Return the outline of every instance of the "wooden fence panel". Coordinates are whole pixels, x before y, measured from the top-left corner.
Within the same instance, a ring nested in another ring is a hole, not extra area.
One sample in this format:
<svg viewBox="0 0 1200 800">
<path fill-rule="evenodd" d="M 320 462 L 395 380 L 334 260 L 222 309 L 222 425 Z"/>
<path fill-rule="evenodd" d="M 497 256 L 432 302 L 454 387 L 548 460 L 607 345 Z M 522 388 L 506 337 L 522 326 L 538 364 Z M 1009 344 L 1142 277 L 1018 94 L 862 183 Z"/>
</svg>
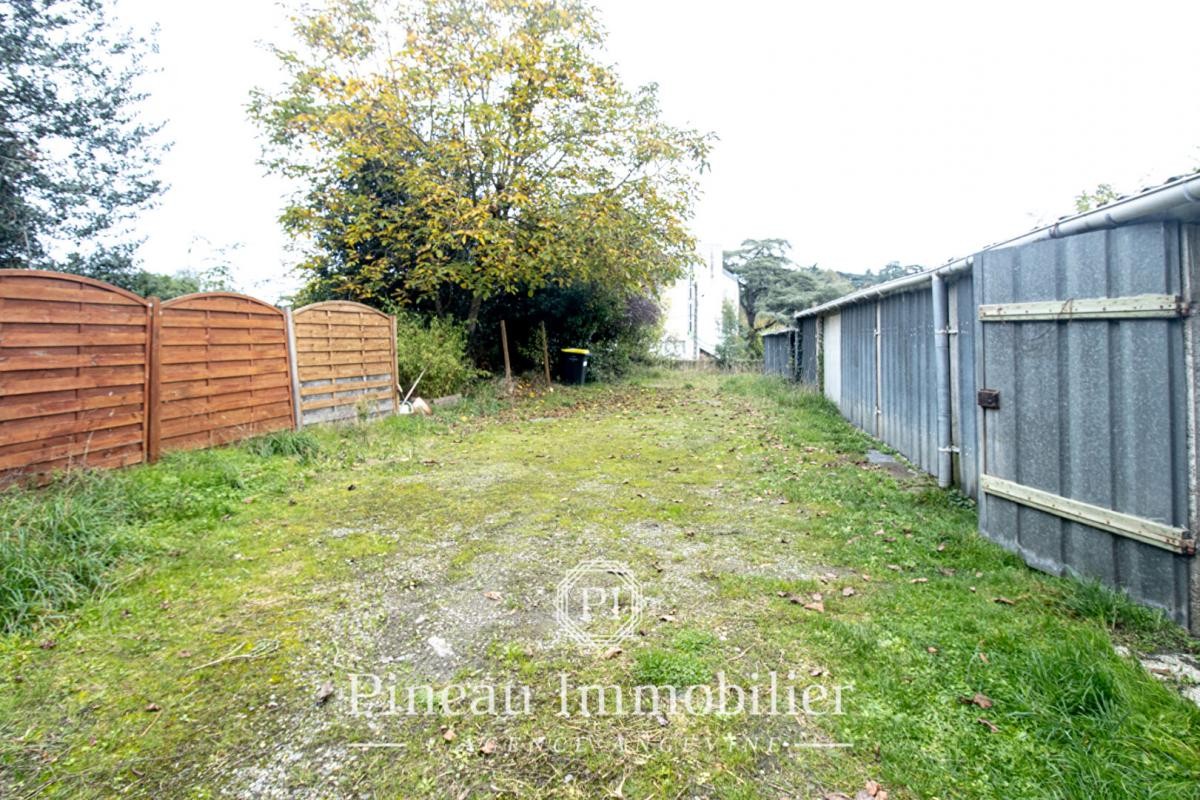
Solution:
<svg viewBox="0 0 1200 800">
<path fill-rule="evenodd" d="M 295 426 L 285 316 L 279 309 L 247 296 L 230 293 L 201 293 L 176 298 L 161 304 L 161 330 L 156 347 L 158 408 L 155 436 L 164 451 L 208 447 Z"/>
<path fill-rule="evenodd" d="M 142 462 L 148 457 L 149 417 L 147 410 L 152 304 L 129 291 L 81 276 L 31 270 L 0 270 L 0 482 L 77 466 L 112 467 Z"/>
<path fill-rule="evenodd" d="M 302 421 L 306 425 L 325 421 L 356 418 L 362 413 L 373 417 L 397 412 L 399 401 L 396 384 L 395 326 L 391 317 L 365 305 L 346 301 L 331 301 L 310 305 L 292 312 Z"/>
</svg>

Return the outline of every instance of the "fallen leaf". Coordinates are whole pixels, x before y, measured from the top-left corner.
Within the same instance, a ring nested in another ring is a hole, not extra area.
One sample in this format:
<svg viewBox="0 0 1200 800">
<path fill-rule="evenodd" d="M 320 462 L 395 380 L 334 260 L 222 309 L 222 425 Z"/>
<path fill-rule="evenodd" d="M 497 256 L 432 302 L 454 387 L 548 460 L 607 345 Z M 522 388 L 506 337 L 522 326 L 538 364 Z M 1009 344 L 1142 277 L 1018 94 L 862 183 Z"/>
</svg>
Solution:
<svg viewBox="0 0 1200 800">
<path fill-rule="evenodd" d="M 601 657 L 604 660 L 609 660 L 619 655 L 624 651 L 620 646 L 613 646 L 604 652 Z"/>
<path fill-rule="evenodd" d="M 930 646 L 926 648 L 926 649 L 929 654 L 936 654 L 939 652 L 937 647 Z"/>
<path fill-rule="evenodd" d="M 676 616 L 669 614 L 664 614 L 660 616 L 660 620 L 666 622 L 670 623 L 676 621 Z"/>
<path fill-rule="evenodd" d="M 899 565 L 891 564 L 886 565 L 887 569 L 894 571 L 901 571 L 901 567 Z"/>
<path fill-rule="evenodd" d="M 498 744 L 495 739 L 489 739 L 480 747 L 480 752 L 485 755 L 489 755 L 495 752 L 498 746 Z"/>
<path fill-rule="evenodd" d="M 145 706 L 145 711 L 154 713 L 160 711 L 161 709 L 159 705 L 155 703 L 151 702 Z"/>
<path fill-rule="evenodd" d="M 856 594 L 855 588 L 847 586 L 843 588 L 841 593 L 843 597 L 850 597 Z"/>
<path fill-rule="evenodd" d="M 940 552 L 944 551 L 946 547 L 946 543 L 939 543 L 936 548 L 938 552 Z"/>
<path fill-rule="evenodd" d="M 39 648 L 45 650 L 49 650 L 54 649 L 57 645 L 57 641 L 50 639 L 48 639 L 43 641 L 39 644 Z"/>
<path fill-rule="evenodd" d="M 316 697 L 316 702 L 318 706 L 325 704 L 335 693 L 334 685 L 330 682 L 326 682 L 319 687 Z"/>
<path fill-rule="evenodd" d="M 980 724 L 984 725 L 993 733 L 999 733 L 999 728 L 994 723 L 986 718 L 981 717 L 976 721 Z"/>
<path fill-rule="evenodd" d="M 864 788 L 871 797 L 876 797 L 880 789 L 880 785 L 875 780 L 868 780 L 866 783 Z"/>
<path fill-rule="evenodd" d="M 993 598 L 994 602 L 999 604 L 1010 605 L 1015 605 L 1015 601 L 1005 597 L 999 597 Z"/>
<path fill-rule="evenodd" d="M 824 613 L 825 609 L 823 603 L 819 601 L 814 601 L 816 602 L 805 603 L 802 608 L 819 613 Z"/>
<path fill-rule="evenodd" d="M 455 732 L 452 727 L 448 727 L 443 730 L 442 736 L 444 740 L 448 742 L 452 742 L 457 738 Z"/>
<path fill-rule="evenodd" d="M 982 709 L 987 709 L 993 707 L 993 701 L 988 697 L 981 693 L 977 693 L 970 697 L 960 697 L 959 702 L 966 705 L 974 705 Z"/>
<path fill-rule="evenodd" d="M 979 656 L 980 660 L 986 665 L 991 663 L 990 662 L 986 654 L 980 651 Z"/>
<path fill-rule="evenodd" d="M 910 583 L 916 584 L 920 584 L 927 583 L 929 579 L 922 577 L 911 579 Z"/>
<path fill-rule="evenodd" d="M 488 591 L 483 593 L 483 596 L 487 599 L 494 602 L 498 602 L 502 600 L 502 596 L 500 592 L 494 591 Z"/>
</svg>

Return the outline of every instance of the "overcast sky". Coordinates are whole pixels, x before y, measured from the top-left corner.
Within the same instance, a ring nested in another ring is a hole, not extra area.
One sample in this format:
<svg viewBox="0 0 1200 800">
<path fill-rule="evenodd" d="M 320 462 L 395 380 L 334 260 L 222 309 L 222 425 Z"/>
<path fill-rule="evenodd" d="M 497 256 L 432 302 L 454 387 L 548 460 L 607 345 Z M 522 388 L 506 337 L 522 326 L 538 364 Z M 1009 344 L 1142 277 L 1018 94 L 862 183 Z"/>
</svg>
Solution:
<svg viewBox="0 0 1200 800">
<path fill-rule="evenodd" d="M 665 0 L 600 0 L 609 39 L 609 56 L 629 83 L 659 82 L 667 119 L 719 134 L 697 209 L 693 230 L 701 240 L 732 248 L 745 238 L 786 237 L 797 262 L 859 272 L 896 261 L 929 265 L 968 253 L 1071 211 L 1075 194 L 1102 181 L 1130 191 L 1200 166 L 1200 95 L 1195 90 L 1195 56 L 1187 35 L 1200 27 L 1200 3 L 867 3 Z M 278 80 L 275 64 L 259 43 L 280 40 L 285 12 L 269 0 L 208 0 L 203 3 L 117 0 L 119 19 L 138 29 L 159 25 L 159 73 L 151 82 L 147 115 L 166 120 L 173 144 L 160 173 L 171 189 L 141 221 L 144 267 L 163 273 L 198 264 L 208 252 L 227 247 L 240 288 L 273 299 L 298 283 L 289 272 L 296 259 L 277 223 L 286 188 L 257 165 L 257 133 L 244 114 L 249 90 Z"/>
</svg>

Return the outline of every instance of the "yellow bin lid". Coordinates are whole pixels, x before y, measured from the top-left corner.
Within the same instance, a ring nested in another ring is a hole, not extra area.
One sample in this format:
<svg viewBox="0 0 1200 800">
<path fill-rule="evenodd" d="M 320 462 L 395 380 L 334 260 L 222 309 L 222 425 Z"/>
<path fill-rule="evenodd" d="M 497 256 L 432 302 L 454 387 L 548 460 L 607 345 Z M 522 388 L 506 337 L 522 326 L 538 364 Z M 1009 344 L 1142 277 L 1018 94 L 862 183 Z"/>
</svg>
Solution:
<svg viewBox="0 0 1200 800">
<path fill-rule="evenodd" d="M 590 351 L 586 349 L 574 348 L 563 348 L 561 352 L 575 354 L 586 355 L 590 355 Z"/>
</svg>

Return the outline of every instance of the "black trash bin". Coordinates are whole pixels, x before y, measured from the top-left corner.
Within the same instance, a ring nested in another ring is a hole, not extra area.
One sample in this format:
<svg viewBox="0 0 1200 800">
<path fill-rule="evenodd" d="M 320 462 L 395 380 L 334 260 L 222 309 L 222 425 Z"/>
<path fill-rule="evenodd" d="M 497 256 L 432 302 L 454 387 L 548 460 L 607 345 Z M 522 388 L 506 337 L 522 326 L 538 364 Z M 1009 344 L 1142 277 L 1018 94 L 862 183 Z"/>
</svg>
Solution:
<svg viewBox="0 0 1200 800">
<path fill-rule="evenodd" d="M 587 349 L 573 348 L 564 348 L 561 352 L 561 371 L 563 382 L 569 385 L 581 385 L 585 382 L 588 359 L 590 353 Z"/>
</svg>

